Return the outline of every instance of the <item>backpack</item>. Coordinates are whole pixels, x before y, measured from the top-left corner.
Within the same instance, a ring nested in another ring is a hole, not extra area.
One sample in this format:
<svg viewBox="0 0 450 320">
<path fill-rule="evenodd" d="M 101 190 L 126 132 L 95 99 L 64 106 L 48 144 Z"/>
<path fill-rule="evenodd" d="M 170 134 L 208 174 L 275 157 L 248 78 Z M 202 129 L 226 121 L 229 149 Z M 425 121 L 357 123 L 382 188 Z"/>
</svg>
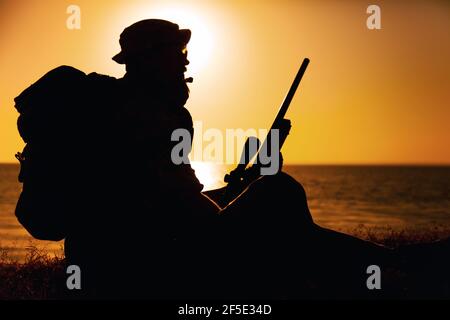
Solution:
<svg viewBox="0 0 450 320">
<path fill-rule="evenodd" d="M 81 169 L 77 169 L 77 151 L 84 147 L 84 143 L 89 139 L 89 127 L 94 125 L 95 117 L 86 114 L 92 106 L 91 99 L 93 80 L 112 78 L 95 74 L 86 75 L 83 71 L 68 66 L 60 66 L 50 71 L 15 98 L 15 107 L 20 114 L 17 123 L 19 133 L 26 144 L 23 151 L 15 154 L 21 165 L 20 173 L 18 177 L 23 186 L 15 211 L 17 219 L 28 232 L 37 239 L 58 241 L 65 238 L 70 227 L 71 216 L 75 204 L 71 203 L 75 189 L 81 187 L 70 184 L 71 178 L 79 173 Z"/>
</svg>

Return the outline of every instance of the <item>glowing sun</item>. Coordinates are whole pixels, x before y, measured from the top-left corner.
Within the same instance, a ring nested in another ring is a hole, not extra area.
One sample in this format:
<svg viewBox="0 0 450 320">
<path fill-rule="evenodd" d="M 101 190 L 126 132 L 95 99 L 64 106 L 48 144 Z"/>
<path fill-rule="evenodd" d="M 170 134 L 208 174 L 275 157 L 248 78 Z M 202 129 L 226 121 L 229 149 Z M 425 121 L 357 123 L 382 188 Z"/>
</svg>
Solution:
<svg viewBox="0 0 450 320">
<path fill-rule="evenodd" d="M 188 59 L 190 62 L 187 74 L 195 77 L 201 70 L 207 66 L 213 51 L 213 38 L 209 26 L 204 19 L 201 19 L 199 14 L 192 9 L 184 7 L 165 7 L 163 6 L 150 11 L 152 18 L 164 19 L 178 24 L 183 29 L 190 29 L 192 32 L 191 39 L 187 46 L 188 52 Z"/>
</svg>

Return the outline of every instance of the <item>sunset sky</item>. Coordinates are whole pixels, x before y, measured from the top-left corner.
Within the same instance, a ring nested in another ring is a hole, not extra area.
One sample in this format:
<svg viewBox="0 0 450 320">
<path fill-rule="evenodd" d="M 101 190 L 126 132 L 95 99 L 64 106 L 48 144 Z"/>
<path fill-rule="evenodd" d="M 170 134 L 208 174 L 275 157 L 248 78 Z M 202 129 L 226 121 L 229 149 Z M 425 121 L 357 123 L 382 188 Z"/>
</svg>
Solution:
<svg viewBox="0 0 450 320">
<path fill-rule="evenodd" d="M 85 72 L 95 72 L 121 77 L 125 67 L 117 64 L 110 58 L 120 50 L 118 38 L 125 27 L 139 20 L 149 18 L 167 18 L 192 31 L 192 40 L 188 47 L 191 64 L 186 75 L 194 77 L 187 107 L 195 120 L 202 120 L 204 129 L 217 128 L 224 132 L 228 128 L 268 128 L 304 57 L 312 59 L 287 116 L 292 122 L 293 128 L 283 150 L 286 163 L 315 164 L 450 164 L 450 1 L 168 1 L 31 1 L 8 1 L 0 0 L 0 162 L 15 162 L 14 154 L 23 147 L 16 125 L 17 113 L 12 99 L 49 70 L 60 65 L 71 65 Z M 375 3 L 381 7 L 381 30 L 369 30 L 366 26 L 367 6 Z M 81 30 L 70 30 L 66 27 L 67 7 L 73 3 L 81 8 Z M 201 139 L 201 132 L 197 132 L 195 139 Z"/>
</svg>

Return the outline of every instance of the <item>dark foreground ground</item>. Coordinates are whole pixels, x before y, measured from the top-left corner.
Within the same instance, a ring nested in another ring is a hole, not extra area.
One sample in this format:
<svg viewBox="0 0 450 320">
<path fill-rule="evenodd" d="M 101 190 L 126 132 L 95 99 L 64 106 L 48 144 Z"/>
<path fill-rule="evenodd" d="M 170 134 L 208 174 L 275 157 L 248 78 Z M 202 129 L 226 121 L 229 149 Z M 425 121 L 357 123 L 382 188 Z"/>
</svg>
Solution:
<svg viewBox="0 0 450 320">
<path fill-rule="evenodd" d="M 362 227 L 355 230 L 349 230 L 347 233 L 393 248 L 396 256 L 395 262 L 382 272 L 382 289 L 369 294 L 360 294 L 360 292 L 352 292 L 351 285 L 347 288 L 343 288 L 345 293 L 340 297 L 339 288 L 330 292 L 330 288 L 318 281 L 304 277 L 305 281 L 298 286 L 301 291 L 300 298 L 313 299 L 335 298 L 392 299 L 450 299 L 450 230 L 446 228 L 436 228 L 419 232 L 410 230 L 396 231 L 392 230 L 376 231 L 367 229 Z M 65 286 L 66 278 L 64 257 L 50 257 L 37 249 L 31 248 L 24 263 L 20 263 L 9 258 L 7 252 L 0 249 L 0 300 L 30 299 L 34 300 L 49 299 L 67 299 Z"/>
</svg>

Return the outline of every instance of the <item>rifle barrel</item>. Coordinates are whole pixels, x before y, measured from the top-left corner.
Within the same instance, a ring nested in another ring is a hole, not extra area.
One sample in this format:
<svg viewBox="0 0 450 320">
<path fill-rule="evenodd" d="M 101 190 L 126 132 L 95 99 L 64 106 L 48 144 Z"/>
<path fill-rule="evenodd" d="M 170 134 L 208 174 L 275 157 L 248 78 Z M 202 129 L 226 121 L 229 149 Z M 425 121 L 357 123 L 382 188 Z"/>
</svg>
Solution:
<svg viewBox="0 0 450 320">
<path fill-rule="evenodd" d="M 261 168 L 261 162 L 259 158 L 261 149 L 267 148 L 267 144 L 270 137 L 271 131 L 269 131 L 268 135 L 265 139 L 262 145 L 258 143 L 259 147 L 256 153 L 256 161 L 252 167 L 252 174 L 245 176 L 246 168 L 248 163 L 254 155 L 252 154 L 246 154 L 248 144 L 250 144 L 250 137 L 245 143 L 241 160 L 244 159 L 232 173 L 226 175 L 224 179 L 227 184 L 227 186 L 221 189 L 219 193 L 209 192 L 210 195 L 217 197 L 217 194 L 220 194 L 220 198 L 218 198 L 218 203 L 222 206 L 226 205 L 240 193 L 244 189 L 247 184 L 258 177 L 254 176 L 255 172 L 260 172 L 257 169 Z M 284 117 L 295 94 L 301 80 L 310 61 L 308 58 L 305 58 L 302 63 L 296 76 L 284 100 L 270 129 L 278 129 L 279 124 Z M 284 139 L 280 143 L 279 148 L 281 149 Z"/>
<path fill-rule="evenodd" d="M 283 102 L 273 123 L 271 129 L 275 129 L 280 121 L 284 118 L 286 113 L 293 98 L 295 94 L 301 80 L 303 76 L 310 61 L 308 58 L 305 58 L 302 63 L 296 76 Z"/>
<path fill-rule="evenodd" d="M 273 129 L 279 129 L 280 122 L 285 116 L 291 102 L 294 96 L 302 78 L 310 61 L 308 58 L 305 58 L 302 63 L 286 96 L 269 131 L 267 136 L 262 144 L 261 148 L 258 150 L 267 150 L 268 146 L 267 145 L 270 138 L 272 128 Z M 281 149 L 282 145 L 285 141 L 280 141 L 279 149 Z M 257 166 L 261 164 L 258 160 Z M 258 154 L 259 157 L 259 151 Z"/>
</svg>

